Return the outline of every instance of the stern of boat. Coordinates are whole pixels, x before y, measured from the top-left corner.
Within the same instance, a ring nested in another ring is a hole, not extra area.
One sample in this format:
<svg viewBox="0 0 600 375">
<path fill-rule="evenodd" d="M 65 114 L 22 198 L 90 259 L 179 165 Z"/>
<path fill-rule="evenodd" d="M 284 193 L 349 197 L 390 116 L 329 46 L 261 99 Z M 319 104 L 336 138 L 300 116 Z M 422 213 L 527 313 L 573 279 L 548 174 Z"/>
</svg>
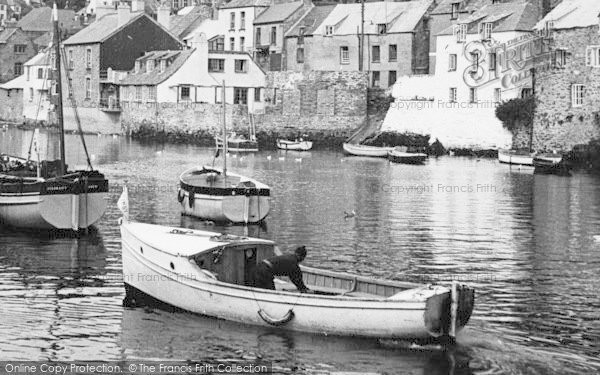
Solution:
<svg viewBox="0 0 600 375">
<path fill-rule="evenodd" d="M 453 336 L 469 322 L 474 306 L 475 293 L 473 288 L 460 284 L 456 284 L 455 288 L 450 288 L 446 292 L 437 294 L 427 299 L 426 308 L 424 315 L 425 324 L 430 334 L 434 337 Z M 456 310 L 453 309 L 453 301 L 455 301 Z M 452 332 L 453 326 L 454 319 L 454 332 Z"/>
</svg>

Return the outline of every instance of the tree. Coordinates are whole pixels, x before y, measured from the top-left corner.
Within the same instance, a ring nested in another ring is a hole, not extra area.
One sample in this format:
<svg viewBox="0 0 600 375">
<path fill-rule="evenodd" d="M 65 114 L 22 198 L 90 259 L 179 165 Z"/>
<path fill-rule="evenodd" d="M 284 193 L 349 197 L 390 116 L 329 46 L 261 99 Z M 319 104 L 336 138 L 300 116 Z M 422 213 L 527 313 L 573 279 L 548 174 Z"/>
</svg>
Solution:
<svg viewBox="0 0 600 375">
<path fill-rule="evenodd" d="M 502 103 L 497 107 L 495 113 L 497 118 L 501 121 L 506 129 L 512 132 L 518 128 L 531 128 L 533 123 L 533 119 L 535 111 L 535 98 L 531 96 L 526 98 L 515 98 Z"/>
</svg>

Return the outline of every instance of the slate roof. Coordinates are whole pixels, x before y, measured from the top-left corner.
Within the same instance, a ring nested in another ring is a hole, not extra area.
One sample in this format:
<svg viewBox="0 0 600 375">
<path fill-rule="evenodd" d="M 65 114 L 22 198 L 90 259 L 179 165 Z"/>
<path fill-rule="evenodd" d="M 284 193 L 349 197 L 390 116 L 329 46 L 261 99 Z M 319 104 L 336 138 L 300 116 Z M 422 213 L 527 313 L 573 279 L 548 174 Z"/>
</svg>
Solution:
<svg viewBox="0 0 600 375">
<path fill-rule="evenodd" d="M 24 74 L 17 77 L 12 80 L 0 85 L 0 88 L 9 90 L 12 89 L 23 89 L 26 83 L 26 78 Z"/>
<path fill-rule="evenodd" d="M 239 8 L 246 7 L 267 7 L 271 4 L 271 0 L 233 0 L 229 2 L 220 6 L 219 9 Z"/>
<path fill-rule="evenodd" d="M 538 8 L 529 3 L 500 3 L 485 6 L 471 15 L 466 15 L 459 18 L 456 24 L 468 23 L 468 34 L 479 33 L 479 23 L 484 22 L 490 22 L 494 23 L 492 32 L 521 31 L 531 31 L 537 22 L 539 12 Z M 454 26 L 450 26 L 439 33 L 438 35 L 452 35 L 454 32 Z"/>
<path fill-rule="evenodd" d="M 38 37 L 33 40 L 34 44 L 38 46 L 44 47 L 48 46 L 51 42 L 53 38 L 53 36 L 52 32 L 47 32 L 42 35 Z"/>
<path fill-rule="evenodd" d="M 44 51 L 39 53 L 24 64 L 26 66 L 46 65 L 50 65 L 50 59 L 48 55 L 47 51 Z"/>
<path fill-rule="evenodd" d="M 180 69 L 181 67 L 195 50 L 196 49 L 186 49 L 188 50 L 164 51 L 154 51 L 150 52 L 136 60 L 144 62 L 149 59 L 166 59 L 174 57 L 174 59 L 168 67 L 160 74 L 157 67 L 152 71 L 148 73 L 137 73 L 128 74 L 124 79 L 119 82 L 120 85 L 156 85 L 162 83 Z"/>
<path fill-rule="evenodd" d="M 286 36 L 298 36 L 299 34 L 300 27 L 305 27 L 304 35 L 311 35 L 317 28 L 329 15 L 332 12 L 336 5 L 317 5 L 312 8 L 306 15 L 289 30 Z"/>
<path fill-rule="evenodd" d="M 433 0 L 423 0 L 419 1 L 397 2 L 371 2 L 365 3 L 365 25 L 364 30 L 365 34 L 378 34 L 378 24 L 387 24 L 387 33 L 399 33 L 412 32 L 423 17 L 427 11 Z M 334 30 L 333 35 L 356 35 L 357 29 L 357 25 L 360 25 L 361 13 L 361 3 L 354 3 L 352 4 L 338 4 L 319 26 L 314 30 L 313 35 L 325 35 L 326 26 L 334 25 Z"/>
<path fill-rule="evenodd" d="M 0 43 L 5 44 L 3 43 L 7 43 L 10 38 L 16 33 L 17 29 L 18 28 L 7 28 L 1 31 L 0 32 Z"/>
<path fill-rule="evenodd" d="M 272 5 L 263 12 L 255 19 L 254 24 L 263 24 L 281 22 L 285 20 L 297 11 L 305 4 L 301 1 L 295 1 L 293 2 L 284 3 L 276 4 Z"/>
<path fill-rule="evenodd" d="M 477 10 L 481 8 L 487 4 L 491 4 L 492 0 L 442 0 L 440 4 L 431 11 L 431 14 L 450 14 L 452 7 L 452 3 L 460 3 L 459 12 L 472 12 Z"/>
<path fill-rule="evenodd" d="M 196 6 L 184 15 L 175 15 L 171 16 L 170 21 L 170 26 L 169 31 L 175 35 L 180 38 L 186 35 L 192 30 L 199 26 L 204 20 L 210 18 L 210 8 L 206 6 Z"/>
<path fill-rule="evenodd" d="M 564 29 L 593 26 L 598 24 L 598 17 L 600 13 L 600 1 L 596 0 L 564 0 L 559 4 L 540 21 L 535 27 L 537 29 L 543 29 L 548 21 L 554 22 L 553 29 Z"/>
<path fill-rule="evenodd" d="M 52 17 L 52 8 L 48 7 L 42 7 L 38 8 L 34 8 L 21 19 L 16 25 L 24 31 L 29 32 L 45 32 L 53 30 Z M 60 26 L 69 30 L 79 26 L 79 21 L 75 19 L 75 12 L 70 9 L 59 9 L 58 12 L 59 24 Z"/>
</svg>

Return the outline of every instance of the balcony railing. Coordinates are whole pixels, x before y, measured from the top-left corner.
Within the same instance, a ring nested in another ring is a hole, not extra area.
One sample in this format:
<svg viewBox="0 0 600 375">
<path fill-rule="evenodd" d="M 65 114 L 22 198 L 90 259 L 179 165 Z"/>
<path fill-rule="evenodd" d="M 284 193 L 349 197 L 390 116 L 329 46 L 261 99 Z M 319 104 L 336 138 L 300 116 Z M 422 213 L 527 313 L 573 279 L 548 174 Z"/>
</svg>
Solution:
<svg viewBox="0 0 600 375">
<path fill-rule="evenodd" d="M 110 98 L 106 98 L 100 99 L 99 107 L 102 111 L 109 112 L 121 112 L 121 107 L 118 98 L 112 97 L 108 97 Z"/>
</svg>

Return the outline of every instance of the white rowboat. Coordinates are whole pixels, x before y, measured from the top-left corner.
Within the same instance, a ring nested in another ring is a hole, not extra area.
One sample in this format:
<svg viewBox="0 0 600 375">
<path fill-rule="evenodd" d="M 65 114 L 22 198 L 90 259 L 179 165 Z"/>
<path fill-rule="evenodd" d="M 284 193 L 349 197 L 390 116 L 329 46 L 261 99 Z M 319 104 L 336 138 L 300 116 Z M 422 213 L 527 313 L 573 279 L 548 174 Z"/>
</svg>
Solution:
<svg viewBox="0 0 600 375">
<path fill-rule="evenodd" d="M 498 159 L 500 163 L 512 165 L 533 166 L 533 159 L 536 154 L 531 152 L 525 151 L 514 150 L 498 149 Z"/>
<path fill-rule="evenodd" d="M 377 157 L 388 157 L 388 153 L 394 149 L 394 147 L 387 147 L 371 146 L 354 144 L 344 143 L 343 148 L 344 152 L 350 155 L 358 156 Z"/>
<path fill-rule="evenodd" d="M 277 146 L 278 148 L 283 150 L 302 151 L 307 151 L 311 149 L 313 145 L 314 144 L 310 141 L 300 141 L 302 140 L 291 141 L 282 139 L 278 139 L 277 142 Z"/>
<path fill-rule="evenodd" d="M 283 329 L 329 335 L 408 339 L 427 339 L 443 336 L 454 336 L 468 321 L 473 308 L 474 294 L 472 289 L 454 282 L 452 286 L 426 285 L 380 280 L 302 266 L 304 282 L 316 294 L 300 294 L 290 282 L 276 279 L 276 290 L 268 290 L 251 287 L 254 268 L 259 262 L 275 254 L 274 243 L 266 240 L 132 222 L 122 220 L 120 228 L 122 240 L 123 275 L 127 293 L 124 304 L 136 304 L 148 297 L 194 313 L 254 325 L 277 327 Z"/>
</svg>

